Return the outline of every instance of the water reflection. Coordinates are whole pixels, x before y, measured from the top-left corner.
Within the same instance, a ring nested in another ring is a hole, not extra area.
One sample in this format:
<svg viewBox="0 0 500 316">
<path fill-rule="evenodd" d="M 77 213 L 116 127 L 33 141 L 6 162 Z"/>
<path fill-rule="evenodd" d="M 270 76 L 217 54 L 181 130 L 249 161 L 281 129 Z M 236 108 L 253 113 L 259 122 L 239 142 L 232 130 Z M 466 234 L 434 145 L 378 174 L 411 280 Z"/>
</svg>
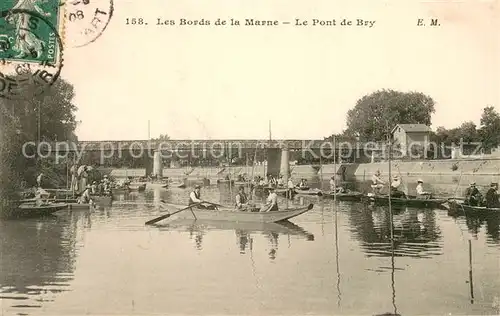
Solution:
<svg viewBox="0 0 500 316">
<path fill-rule="evenodd" d="M 449 213 L 448 215 L 456 219 L 458 222 L 466 225 L 470 233 L 471 233 L 475 239 L 481 230 L 485 226 L 487 237 L 487 242 L 495 244 L 500 244 L 500 213 L 488 213 L 484 212 L 482 213 L 469 213 L 465 214 L 463 213 L 453 214 Z"/>
<path fill-rule="evenodd" d="M 268 255 L 271 260 L 276 259 L 279 246 L 279 236 L 296 236 L 310 241 L 314 241 L 314 235 L 308 232 L 301 227 L 288 221 L 277 223 L 246 223 L 200 220 L 186 220 L 178 219 L 168 223 L 155 225 L 162 230 L 167 230 L 184 231 L 189 232 L 190 238 L 194 238 L 196 250 L 203 250 L 203 237 L 208 234 L 211 230 L 234 230 L 240 254 L 245 254 L 248 250 L 252 250 L 252 235 L 256 234 L 263 235 L 268 241 L 269 250 Z"/>
<path fill-rule="evenodd" d="M 395 256 L 405 256 L 421 258 L 429 258 L 432 256 L 441 254 L 441 246 L 439 242 L 441 238 L 441 233 L 436 221 L 436 217 L 433 210 L 421 210 L 410 208 L 400 208 L 394 213 L 393 220 L 393 225 Z M 351 225 L 351 231 L 356 238 L 361 241 L 361 247 L 368 256 L 391 256 L 391 220 L 389 212 L 386 206 L 367 208 L 361 204 L 354 204 L 349 210 L 349 221 Z"/>
<path fill-rule="evenodd" d="M 76 213 L 69 213 L 65 218 L 54 217 L 43 220 L 0 221 L 0 299 L 2 303 L 2 313 L 14 308 L 19 313 L 22 308 L 28 309 L 41 308 L 41 302 L 54 301 L 58 293 L 68 290 L 69 284 L 73 279 L 74 265 L 77 254 L 77 246 L 79 237 L 77 235 L 79 222 L 84 226 L 86 221 Z"/>
</svg>

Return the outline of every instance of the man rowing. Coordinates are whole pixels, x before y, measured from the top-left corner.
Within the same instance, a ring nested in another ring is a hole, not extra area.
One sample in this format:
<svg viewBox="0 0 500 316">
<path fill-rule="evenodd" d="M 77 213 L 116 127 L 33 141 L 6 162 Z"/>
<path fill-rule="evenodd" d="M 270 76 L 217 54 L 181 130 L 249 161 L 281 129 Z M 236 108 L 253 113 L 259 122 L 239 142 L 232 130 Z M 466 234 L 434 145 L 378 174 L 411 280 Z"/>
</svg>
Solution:
<svg viewBox="0 0 500 316">
<path fill-rule="evenodd" d="M 432 194 L 430 192 L 424 191 L 423 182 L 422 178 L 417 180 L 417 184 L 416 191 L 418 200 L 419 199 L 428 199 L 432 198 Z"/>
<path fill-rule="evenodd" d="M 381 194 L 381 190 L 382 190 L 385 184 L 385 181 L 382 180 L 380 170 L 377 170 L 373 176 L 372 177 L 372 183 L 371 187 L 372 189 L 374 194 Z"/>
<path fill-rule="evenodd" d="M 236 209 L 241 210 L 247 207 L 248 205 L 248 198 L 245 192 L 244 186 L 240 186 L 239 189 L 238 193 L 236 196 Z"/>
<path fill-rule="evenodd" d="M 487 208 L 500 208 L 500 204 L 498 190 L 498 184 L 496 183 L 492 183 L 491 182 L 490 187 L 485 195 L 485 199 L 484 203 Z"/>
<path fill-rule="evenodd" d="M 206 205 L 202 203 L 206 203 L 205 201 L 201 200 L 201 186 L 199 185 L 195 185 L 194 190 L 190 193 L 189 197 L 189 201 L 188 205 L 190 205 L 197 204 L 196 208 L 204 209 L 208 209 L 212 210 L 215 209 L 215 205 Z"/>
<path fill-rule="evenodd" d="M 269 194 L 265 205 L 263 205 L 259 212 L 263 212 L 278 211 L 277 196 L 273 187 L 269 187 Z"/>
<path fill-rule="evenodd" d="M 333 194 L 333 192 L 340 193 L 345 193 L 348 191 L 345 189 L 341 186 L 337 186 L 337 182 L 335 178 L 335 176 L 332 176 L 329 183 L 330 183 L 330 190 Z"/>
<path fill-rule="evenodd" d="M 473 182 L 469 184 L 471 185 L 467 188 L 465 195 L 465 199 L 464 204 L 466 205 L 475 206 L 479 206 L 482 199 L 481 193 L 479 191 L 476 186 L 476 182 Z"/>
<path fill-rule="evenodd" d="M 391 197 L 400 198 L 405 198 L 406 196 L 404 192 L 400 190 L 401 184 L 401 179 L 397 175 L 393 177 L 393 180 L 391 184 Z"/>
</svg>

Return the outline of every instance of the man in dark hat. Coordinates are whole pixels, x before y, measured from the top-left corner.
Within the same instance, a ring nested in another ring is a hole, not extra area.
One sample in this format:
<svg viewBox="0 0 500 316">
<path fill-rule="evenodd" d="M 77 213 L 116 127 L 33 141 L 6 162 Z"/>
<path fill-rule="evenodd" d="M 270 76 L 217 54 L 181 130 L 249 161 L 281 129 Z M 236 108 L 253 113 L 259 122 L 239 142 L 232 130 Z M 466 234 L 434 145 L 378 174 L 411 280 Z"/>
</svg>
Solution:
<svg viewBox="0 0 500 316">
<path fill-rule="evenodd" d="M 485 196 L 485 206 L 488 208 L 500 208 L 500 204 L 498 192 L 498 184 L 496 183 L 491 183 L 490 187 L 487 192 Z"/>
<path fill-rule="evenodd" d="M 236 209 L 240 210 L 245 209 L 248 205 L 248 198 L 245 192 L 244 186 L 240 186 L 239 189 L 238 193 L 236 196 Z"/>
<path fill-rule="evenodd" d="M 477 188 L 475 182 L 472 182 L 469 187 L 466 191 L 464 204 L 472 206 L 479 206 L 480 202 L 481 202 L 482 198 L 481 194 Z"/>
</svg>

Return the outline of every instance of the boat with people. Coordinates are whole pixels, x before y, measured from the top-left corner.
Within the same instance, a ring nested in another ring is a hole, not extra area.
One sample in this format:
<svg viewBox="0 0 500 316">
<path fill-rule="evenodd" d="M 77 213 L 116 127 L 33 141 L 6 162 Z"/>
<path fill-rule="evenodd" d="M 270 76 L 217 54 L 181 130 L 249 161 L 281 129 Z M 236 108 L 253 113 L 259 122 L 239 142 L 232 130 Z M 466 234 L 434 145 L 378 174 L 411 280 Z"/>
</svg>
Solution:
<svg viewBox="0 0 500 316">
<path fill-rule="evenodd" d="M 15 209 L 6 216 L 12 219 L 27 218 L 42 217 L 51 215 L 56 212 L 64 209 L 68 208 L 68 204 L 62 203 L 43 203 L 29 202 L 25 202 L 18 205 L 16 209 Z"/>
<path fill-rule="evenodd" d="M 466 215 L 471 214 L 478 214 L 482 215 L 491 214 L 496 214 L 500 215 L 500 208 L 489 208 L 485 206 L 474 206 L 465 204 L 463 199 L 457 199 L 453 198 L 448 200 L 447 199 L 448 211 L 451 214 L 462 214 Z"/>
<path fill-rule="evenodd" d="M 250 210 L 238 210 L 233 208 L 221 206 L 214 209 L 201 209 L 194 206 L 189 207 L 189 206 L 173 204 L 165 204 L 166 207 L 176 210 L 176 217 L 180 219 L 193 219 L 219 221 L 243 222 L 262 223 L 273 223 L 291 219 L 307 212 L 313 208 L 313 203 L 302 207 L 291 207 L 274 211 L 262 212 L 258 212 L 258 208 Z"/>
<path fill-rule="evenodd" d="M 448 201 L 446 198 L 419 198 L 415 196 L 406 195 L 405 197 L 390 197 L 390 201 L 391 205 L 399 205 L 411 207 L 422 208 L 438 208 Z M 369 193 L 365 195 L 362 195 L 361 200 L 367 203 L 372 203 L 381 205 L 385 205 L 389 204 L 389 195 L 374 195 L 373 193 Z"/>
<path fill-rule="evenodd" d="M 335 198 L 340 201 L 359 201 L 363 197 L 363 193 L 361 192 L 352 191 L 342 192 L 337 192 L 335 195 L 334 192 L 329 191 L 331 192 L 326 192 L 321 195 L 325 198 L 333 199 Z"/>
<path fill-rule="evenodd" d="M 131 191 L 136 191 L 141 192 L 145 191 L 147 183 L 141 182 L 131 182 L 133 183 L 128 184 L 128 190 Z"/>
</svg>

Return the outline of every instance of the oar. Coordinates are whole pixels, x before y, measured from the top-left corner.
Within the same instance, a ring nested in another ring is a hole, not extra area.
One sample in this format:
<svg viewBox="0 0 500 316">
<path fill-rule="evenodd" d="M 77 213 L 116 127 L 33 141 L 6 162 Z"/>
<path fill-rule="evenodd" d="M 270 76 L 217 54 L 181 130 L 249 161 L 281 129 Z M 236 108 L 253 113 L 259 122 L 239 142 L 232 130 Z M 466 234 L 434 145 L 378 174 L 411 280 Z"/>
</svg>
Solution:
<svg viewBox="0 0 500 316">
<path fill-rule="evenodd" d="M 148 221 L 144 224 L 147 225 L 151 225 L 162 220 L 167 218 L 171 216 L 187 209 L 189 209 L 201 203 L 190 204 L 189 206 L 179 210 L 172 213 L 169 213 L 156 218 Z"/>
<path fill-rule="evenodd" d="M 224 206 L 219 204 L 207 201 L 204 201 L 200 203 L 205 203 L 213 205 L 219 207 L 224 207 Z"/>
</svg>

